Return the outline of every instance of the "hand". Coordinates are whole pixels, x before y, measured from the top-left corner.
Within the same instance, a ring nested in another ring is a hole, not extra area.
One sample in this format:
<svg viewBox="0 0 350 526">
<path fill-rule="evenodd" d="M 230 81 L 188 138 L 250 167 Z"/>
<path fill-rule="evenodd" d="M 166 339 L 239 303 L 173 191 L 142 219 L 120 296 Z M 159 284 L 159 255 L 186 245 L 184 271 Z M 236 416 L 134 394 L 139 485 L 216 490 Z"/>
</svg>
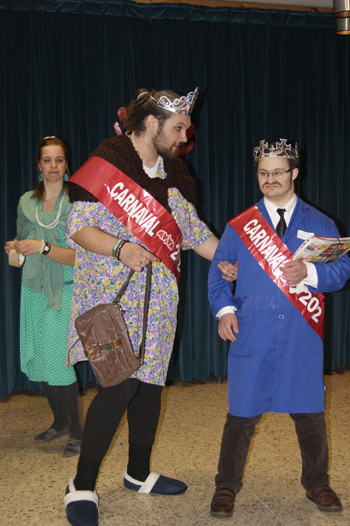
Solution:
<svg viewBox="0 0 350 526">
<path fill-rule="evenodd" d="M 236 316 L 233 312 L 222 315 L 219 321 L 218 334 L 224 341 L 229 340 L 233 342 L 238 338 L 234 335 L 239 333 L 238 321 Z"/>
<path fill-rule="evenodd" d="M 24 239 L 25 240 L 16 241 L 14 247 L 16 249 L 17 253 L 22 253 L 24 256 L 33 255 L 41 252 L 42 248 L 42 241 L 40 240 Z"/>
<path fill-rule="evenodd" d="M 10 241 L 6 242 L 4 249 L 7 255 L 9 255 L 10 251 L 15 248 L 15 241 Z"/>
<path fill-rule="evenodd" d="M 121 262 L 130 268 L 138 272 L 142 271 L 144 267 L 146 267 L 149 262 L 158 262 L 161 260 L 150 252 L 145 249 L 141 246 L 134 243 L 128 242 L 123 245 L 121 249 L 119 257 Z"/>
<path fill-rule="evenodd" d="M 220 261 L 221 262 L 217 265 L 220 271 L 223 272 L 222 278 L 226 281 L 232 282 L 236 280 L 237 279 L 238 269 L 238 261 L 236 261 L 235 265 L 230 264 L 229 262 L 225 261 L 224 262 Z"/>
<path fill-rule="evenodd" d="M 290 286 L 296 285 L 306 278 L 308 274 L 307 265 L 301 260 L 294 260 L 284 264 L 284 267 L 279 267 L 283 272 L 283 274 L 287 281 Z"/>
</svg>

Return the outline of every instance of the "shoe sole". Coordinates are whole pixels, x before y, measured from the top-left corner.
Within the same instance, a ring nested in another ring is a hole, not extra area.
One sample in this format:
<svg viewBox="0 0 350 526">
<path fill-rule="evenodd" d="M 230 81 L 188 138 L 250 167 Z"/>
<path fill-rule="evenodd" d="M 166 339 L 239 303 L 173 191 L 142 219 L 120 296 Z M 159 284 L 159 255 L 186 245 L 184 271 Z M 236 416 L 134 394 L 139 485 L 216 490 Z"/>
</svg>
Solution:
<svg viewBox="0 0 350 526">
<path fill-rule="evenodd" d="M 70 425 L 68 429 L 64 428 L 63 430 L 57 432 L 57 434 L 50 438 L 46 439 L 41 439 L 37 440 L 40 435 L 34 438 L 34 442 L 42 444 L 43 443 L 47 443 L 52 441 L 56 439 L 69 433 L 70 433 Z M 45 433 L 44 431 L 43 433 Z"/>
<path fill-rule="evenodd" d="M 34 439 L 34 442 L 38 444 L 41 444 L 48 443 L 69 433 L 69 431 L 65 432 L 67 433 L 63 433 L 55 436 L 54 437 L 47 440 L 38 440 Z"/>
<path fill-rule="evenodd" d="M 186 492 L 187 488 L 176 493 L 160 493 L 152 492 L 152 491 L 149 493 L 139 493 L 137 489 L 130 488 L 124 485 L 125 489 L 126 489 L 133 492 L 143 496 L 151 495 L 154 496 L 154 495 L 159 496 L 176 496 L 184 494 Z"/>
<path fill-rule="evenodd" d="M 216 518 L 228 518 L 232 517 L 233 513 L 233 511 L 228 513 L 224 512 L 223 513 L 210 511 L 210 515 Z"/>
<path fill-rule="evenodd" d="M 320 511 L 327 512 L 331 512 L 336 513 L 334 512 L 339 512 L 343 511 L 343 507 L 331 508 L 327 507 L 323 507 L 319 506 L 315 500 L 310 496 L 307 493 L 306 496 L 309 500 L 315 504 Z"/>
<path fill-rule="evenodd" d="M 79 455 L 80 453 L 80 447 L 79 450 L 73 451 L 63 451 L 62 457 L 63 456 L 64 458 L 68 458 Z"/>
</svg>

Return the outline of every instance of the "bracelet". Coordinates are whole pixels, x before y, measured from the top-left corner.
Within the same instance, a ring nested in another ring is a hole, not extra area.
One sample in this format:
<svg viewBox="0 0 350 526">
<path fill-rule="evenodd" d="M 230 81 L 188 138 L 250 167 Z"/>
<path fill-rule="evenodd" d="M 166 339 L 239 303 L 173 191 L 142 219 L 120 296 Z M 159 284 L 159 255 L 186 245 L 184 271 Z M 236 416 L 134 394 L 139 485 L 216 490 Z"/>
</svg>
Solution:
<svg viewBox="0 0 350 526">
<path fill-rule="evenodd" d="M 42 255 L 48 255 L 49 251 L 50 253 L 51 248 L 51 244 L 47 242 L 45 242 L 44 252 L 43 250 Z"/>
<path fill-rule="evenodd" d="M 44 240 L 41 240 L 42 244 L 41 249 L 39 253 L 39 254 L 43 254 L 44 250 L 46 244 Z"/>
<path fill-rule="evenodd" d="M 120 255 L 122 247 L 127 243 L 129 242 L 125 240 L 122 240 L 117 249 L 116 256 L 116 258 L 119 262 L 120 260 Z"/>
<path fill-rule="evenodd" d="M 118 247 L 122 242 L 124 240 L 120 239 L 117 239 L 117 240 L 112 249 L 112 256 L 115 257 L 116 257 L 116 252 Z"/>
</svg>

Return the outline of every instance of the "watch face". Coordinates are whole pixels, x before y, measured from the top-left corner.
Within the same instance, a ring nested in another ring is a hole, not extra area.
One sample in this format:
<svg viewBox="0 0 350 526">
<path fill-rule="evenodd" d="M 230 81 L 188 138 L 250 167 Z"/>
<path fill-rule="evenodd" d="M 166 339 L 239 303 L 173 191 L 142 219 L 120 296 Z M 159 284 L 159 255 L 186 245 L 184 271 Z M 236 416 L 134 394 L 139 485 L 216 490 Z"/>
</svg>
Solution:
<svg viewBox="0 0 350 526">
<path fill-rule="evenodd" d="M 44 249 L 44 252 L 48 252 L 49 251 L 49 247 L 47 244 Z"/>
</svg>

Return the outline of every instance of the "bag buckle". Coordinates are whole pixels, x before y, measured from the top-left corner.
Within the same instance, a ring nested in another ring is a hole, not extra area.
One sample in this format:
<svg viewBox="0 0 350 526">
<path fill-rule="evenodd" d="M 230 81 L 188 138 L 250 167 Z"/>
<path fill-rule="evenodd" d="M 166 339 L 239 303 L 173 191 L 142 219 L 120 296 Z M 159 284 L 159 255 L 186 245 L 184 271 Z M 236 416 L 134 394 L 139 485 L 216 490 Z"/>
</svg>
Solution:
<svg viewBox="0 0 350 526">
<path fill-rule="evenodd" d="M 112 345 L 110 341 L 105 343 L 100 343 L 99 346 L 101 352 L 108 351 L 112 350 Z"/>
</svg>

